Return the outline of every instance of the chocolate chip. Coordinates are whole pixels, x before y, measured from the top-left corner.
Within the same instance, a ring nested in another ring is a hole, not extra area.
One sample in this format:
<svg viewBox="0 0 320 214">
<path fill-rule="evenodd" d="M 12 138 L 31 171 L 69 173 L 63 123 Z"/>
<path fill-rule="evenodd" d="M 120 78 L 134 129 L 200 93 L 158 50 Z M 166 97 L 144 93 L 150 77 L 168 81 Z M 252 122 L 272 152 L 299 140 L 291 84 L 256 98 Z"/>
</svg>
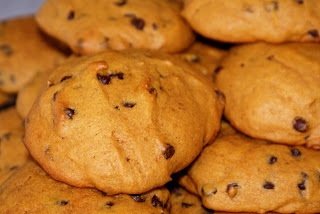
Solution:
<svg viewBox="0 0 320 214">
<path fill-rule="evenodd" d="M 141 203 L 146 201 L 146 198 L 141 196 L 142 195 L 131 195 L 132 198 L 137 202 Z"/>
<path fill-rule="evenodd" d="M 13 51 L 10 45 L 6 44 L 4 44 L 0 46 L 0 50 L 7 56 L 11 56 L 13 52 Z"/>
<path fill-rule="evenodd" d="M 58 91 L 54 93 L 53 97 L 53 101 L 56 101 L 56 97 L 58 93 Z"/>
<path fill-rule="evenodd" d="M 122 6 L 126 4 L 127 2 L 127 0 L 120 0 L 122 1 L 114 2 L 114 4 L 118 6 Z"/>
<path fill-rule="evenodd" d="M 306 190 L 305 180 L 302 181 L 302 182 L 298 184 L 299 189 L 302 190 Z"/>
<path fill-rule="evenodd" d="M 310 135 L 307 135 L 307 137 L 306 135 L 304 139 L 307 141 L 310 137 Z"/>
<path fill-rule="evenodd" d="M 278 10 L 279 8 L 279 3 L 277 1 L 273 1 L 268 5 L 267 5 L 265 9 L 266 9 L 267 12 L 270 12 L 274 10 Z"/>
<path fill-rule="evenodd" d="M 277 157 L 273 156 L 271 156 L 269 160 L 269 164 L 271 164 L 271 165 L 275 163 L 277 161 Z"/>
<path fill-rule="evenodd" d="M 157 90 L 156 89 L 152 87 L 152 88 L 149 89 L 149 93 L 151 94 L 155 94 L 153 93 Z"/>
<path fill-rule="evenodd" d="M 295 3 L 302 4 L 305 2 L 303 0 L 294 0 L 297 2 Z"/>
<path fill-rule="evenodd" d="M 136 104 L 137 103 L 124 102 L 123 105 L 124 107 L 129 108 L 133 108 Z"/>
<path fill-rule="evenodd" d="M 155 23 L 153 23 L 152 26 L 153 29 L 156 30 L 158 29 L 158 25 Z"/>
<path fill-rule="evenodd" d="M 113 206 L 115 204 L 112 202 L 107 202 L 105 205 L 105 207 L 109 208 Z"/>
<path fill-rule="evenodd" d="M 194 205 L 195 204 L 191 204 L 183 202 L 181 204 L 182 209 L 183 208 L 188 208 Z"/>
<path fill-rule="evenodd" d="M 209 183 L 206 184 L 205 183 L 202 187 L 201 192 L 202 195 L 208 197 L 206 196 L 210 196 L 217 193 L 217 190 L 215 186 Z"/>
<path fill-rule="evenodd" d="M 111 77 L 116 77 L 121 80 L 125 79 L 124 78 L 123 76 L 125 75 L 121 72 L 117 73 L 108 75 Z"/>
<path fill-rule="evenodd" d="M 163 152 L 163 156 L 164 155 L 166 159 L 170 159 L 174 154 L 175 153 L 175 149 L 172 145 L 168 144 L 167 145 L 165 151 Z"/>
<path fill-rule="evenodd" d="M 143 30 L 145 23 L 145 21 L 143 19 L 135 17 L 134 16 L 131 20 L 131 24 L 135 26 L 137 28 L 135 29 L 142 30 Z"/>
<path fill-rule="evenodd" d="M 274 189 L 274 187 L 275 187 L 273 183 L 269 182 L 266 182 L 263 186 L 264 189 Z"/>
<path fill-rule="evenodd" d="M 301 154 L 300 150 L 296 149 L 292 149 L 291 152 L 293 157 L 297 157 L 302 155 Z"/>
<path fill-rule="evenodd" d="M 293 127 L 296 131 L 301 132 L 306 132 L 308 127 L 307 126 L 307 121 L 301 117 L 296 117 L 295 119 L 294 117 L 293 123 Z"/>
<path fill-rule="evenodd" d="M 241 63 L 240 66 L 243 67 L 246 65 L 243 63 Z"/>
<path fill-rule="evenodd" d="M 56 205 L 57 204 L 63 206 L 67 205 L 69 202 L 70 201 L 60 200 L 62 201 L 57 201 Z"/>
<path fill-rule="evenodd" d="M 319 34 L 318 30 L 314 29 L 310 30 L 309 29 L 308 33 L 311 37 L 315 38 L 319 38 Z"/>
<path fill-rule="evenodd" d="M 271 61 L 272 60 L 274 59 L 274 55 L 271 55 L 266 58 Z"/>
<path fill-rule="evenodd" d="M 10 168 L 11 171 L 18 168 L 20 166 L 17 165 L 15 165 L 11 167 Z"/>
<path fill-rule="evenodd" d="M 214 71 L 215 74 L 217 74 L 224 68 L 222 66 L 218 66 Z"/>
<path fill-rule="evenodd" d="M 219 103 L 224 104 L 225 104 L 225 100 L 226 98 L 224 93 L 220 91 L 215 89 L 215 92 L 217 95 Z"/>
<path fill-rule="evenodd" d="M 240 186 L 236 183 L 230 183 L 232 184 L 228 184 L 226 190 L 227 194 L 228 192 L 229 197 L 233 198 L 237 193 L 237 190 Z"/>
<path fill-rule="evenodd" d="M 59 81 L 62 82 L 68 79 L 72 78 L 72 76 L 65 76 Z"/>
<path fill-rule="evenodd" d="M 109 84 L 110 82 L 110 77 L 107 75 L 101 75 L 98 73 L 97 72 L 97 77 L 100 82 L 105 85 Z"/>
<path fill-rule="evenodd" d="M 70 108 L 66 108 L 65 110 L 64 108 L 64 111 L 66 115 L 67 118 L 72 119 L 73 119 L 73 114 L 74 116 L 75 112 L 74 110 Z"/>
<path fill-rule="evenodd" d="M 119 106 L 115 106 L 115 109 L 120 110 Z"/>
<path fill-rule="evenodd" d="M 152 198 L 151 203 L 153 207 L 159 207 L 157 206 L 163 207 L 163 204 L 160 199 L 157 195 L 154 195 Z"/>
<path fill-rule="evenodd" d="M 71 10 L 68 14 L 67 19 L 70 20 L 74 19 L 75 14 L 74 10 Z"/>
<path fill-rule="evenodd" d="M 99 190 L 98 190 L 103 197 L 104 195 L 104 197 L 108 195 L 106 193 Z"/>
</svg>

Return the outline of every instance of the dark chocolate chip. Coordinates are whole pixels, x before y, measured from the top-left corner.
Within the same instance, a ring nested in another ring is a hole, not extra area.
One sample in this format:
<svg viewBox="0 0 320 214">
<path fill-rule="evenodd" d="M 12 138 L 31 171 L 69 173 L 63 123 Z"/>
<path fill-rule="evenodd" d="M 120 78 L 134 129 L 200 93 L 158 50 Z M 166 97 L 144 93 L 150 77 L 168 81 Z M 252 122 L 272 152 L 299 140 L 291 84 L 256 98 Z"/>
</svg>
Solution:
<svg viewBox="0 0 320 214">
<path fill-rule="evenodd" d="M 124 102 L 123 105 L 124 107 L 129 108 L 133 108 L 136 104 L 137 103 Z"/>
<path fill-rule="evenodd" d="M 152 87 L 152 88 L 149 89 L 149 93 L 151 94 L 155 94 L 153 93 L 157 90 L 156 89 Z"/>
<path fill-rule="evenodd" d="M 215 74 L 217 74 L 224 68 L 222 66 L 218 66 L 214 71 Z"/>
<path fill-rule="evenodd" d="M 58 93 L 58 91 L 54 93 L 53 97 L 53 101 L 56 101 L 56 97 Z"/>
<path fill-rule="evenodd" d="M 243 67 L 246 65 L 243 63 L 241 63 L 240 66 Z"/>
<path fill-rule="evenodd" d="M 302 181 L 302 182 L 298 184 L 298 188 L 301 190 L 306 190 L 305 180 Z"/>
<path fill-rule="evenodd" d="M 152 26 L 153 29 L 156 30 L 158 29 L 158 25 L 155 23 L 153 23 Z"/>
<path fill-rule="evenodd" d="M 271 156 L 269 160 L 269 164 L 271 164 L 271 165 L 275 163 L 277 161 L 277 157 L 273 156 Z"/>
<path fill-rule="evenodd" d="M 108 42 L 110 40 L 109 37 L 105 37 L 105 41 Z"/>
<path fill-rule="evenodd" d="M 293 127 L 296 131 L 301 132 L 306 132 L 308 128 L 307 125 L 307 121 L 301 117 L 296 117 L 295 119 L 294 117 L 293 123 Z"/>
<path fill-rule="evenodd" d="M 124 78 L 123 76 L 125 75 L 121 72 L 117 73 L 108 75 L 111 77 L 116 77 L 121 80 L 125 79 Z"/>
<path fill-rule="evenodd" d="M 271 55 L 266 58 L 271 61 L 272 60 L 274 59 L 274 55 Z"/>
<path fill-rule="evenodd" d="M 114 4 L 118 6 L 122 6 L 126 4 L 127 2 L 127 0 L 121 0 L 117 2 L 114 2 Z"/>
<path fill-rule="evenodd" d="M 226 191 L 228 192 L 232 187 L 237 188 L 240 186 L 236 183 L 230 183 L 232 184 L 228 184 L 227 187 Z"/>
<path fill-rule="evenodd" d="M 115 106 L 115 109 L 120 110 L 119 106 Z"/>
<path fill-rule="evenodd" d="M 143 19 L 135 17 L 134 16 L 131 20 L 131 24 L 137 28 L 135 29 L 142 30 L 143 30 L 145 23 L 145 21 Z"/>
<path fill-rule="evenodd" d="M 163 207 L 163 204 L 160 199 L 157 195 L 154 195 L 152 198 L 151 203 L 153 207 L 159 207 L 157 206 L 162 207 Z"/>
<path fill-rule="evenodd" d="M 201 192 L 202 195 L 207 197 L 217 193 L 217 190 L 215 186 L 209 183 L 206 184 L 205 183 L 202 187 Z"/>
<path fill-rule="evenodd" d="M 69 202 L 70 201 L 60 200 L 62 201 L 57 201 L 57 204 L 63 206 L 67 205 Z"/>
<path fill-rule="evenodd" d="M 17 165 L 15 165 L 11 167 L 10 168 L 11 171 L 18 168 L 20 166 Z"/>
<path fill-rule="evenodd" d="M 97 77 L 100 82 L 105 85 L 109 84 L 110 82 L 110 77 L 107 75 L 101 75 L 98 73 L 97 72 Z"/>
<path fill-rule="evenodd" d="M 131 195 L 132 198 L 137 202 L 141 203 L 146 201 L 146 198 L 141 196 L 142 195 Z"/>
<path fill-rule="evenodd" d="M 59 81 L 62 82 L 68 79 L 72 78 L 72 76 L 65 76 Z"/>
<path fill-rule="evenodd" d="M 66 108 L 65 110 L 64 108 L 64 111 L 66 115 L 67 118 L 72 119 L 73 119 L 73 114 L 74 116 L 75 112 L 74 110 L 70 108 Z"/>
<path fill-rule="evenodd" d="M 309 29 L 308 33 L 310 36 L 316 39 L 317 38 L 319 38 L 319 34 L 318 30 L 314 29 L 310 30 Z"/>
<path fill-rule="evenodd" d="M 71 10 L 68 14 L 67 19 L 70 20 L 74 19 L 75 14 L 74 10 Z"/>
<path fill-rule="evenodd" d="M 275 185 L 274 184 L 270 182 L 266 182 L 263 186 L 264 189 L 274 189 Z"/>
<path fill-rule="evenodd" d="M 297 2 L 295 3 L 302 4 L 305 2 L 303 0 L 294 0 Z"/>
<path fill-rule="evenodd" d="M 130 160 L 130 158 L 126 158 L 126 161 L 129 162 Z"/>
<path fill-rule="evenodd" d="M 108 195 L 106 193 L 99 190 L 98 190 L 103 197 L 104 195 L 104 197 Z"/>
<path fill-rule="evenodd" d="M 220 100 L 221 98 L 224 99 L 226 98 L 224 93 L 220 91 L 215 89 L 216 90 L 214 90 L 217 95 Z"/>
<path fill-rule="evenodd" d="M 292 149 L 291 152 L 293 157 L 297 157 L 302 155 L 301 154 L 300 150 L 296 149 Z"/>
<path fill-rule="evenodd" d="M 0 50 L 7 56 L 11 56 L 13 52 L 13 51 L 10 45 L 6 44 L 4 44 L 0 46 Z"/>
<path fill-rule="evenodd" d="M 163 151 L 163 155 L 164 155 L 166 159 L 170 159 L 174 154 L 175 153 L 175 149 L 172 145 L 168 144 L 167 145 L 164 152 Z"/>
<path fill-rule="evenodd" d="M 112 202 L 107 202 L 105 205 L 105 207 L 109 208 L 113 206 L 115 204 Z"/>
<path fill-rule="evenodd" d="M 195 204 L 193 204 L 182 202 L 181 205 L 182 208 L 188 208 L 194 205 Z"/>
<path fill-rule="evenodd" d="M 310 137 L 310 135 L 307 135 L 307 137 L 306 135 L 304 139 L 307 141 Z"/>
<path fill-rule="evenodd" d="M 231 199 L 232 198 L 235 196 L 236 196 L 237 192 L 237 190 L 240 186 L 236 183 L 230 183 L 232 184 L 228 184 L 226 190 L 226 191 Z"/>
</svg>

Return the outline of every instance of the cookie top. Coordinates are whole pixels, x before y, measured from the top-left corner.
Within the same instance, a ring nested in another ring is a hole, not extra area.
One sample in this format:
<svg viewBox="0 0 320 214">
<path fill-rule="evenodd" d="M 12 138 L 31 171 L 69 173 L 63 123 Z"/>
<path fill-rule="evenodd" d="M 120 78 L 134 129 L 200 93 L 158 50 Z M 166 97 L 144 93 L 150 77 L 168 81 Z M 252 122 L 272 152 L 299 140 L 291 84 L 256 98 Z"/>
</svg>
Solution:
<svg viewBox="0 0 320 214">
<path fill-rule="evenodd" d="M 219 64 L 224 56 L 227 54 L 227 51 L 222 49 L 216 48 L 201 42 L 196 41 L 192 46 L 190 46 L 187 50 L 177 55 L 179 56 L 184 60 L 189 63 L 192 68 L 193 69 L 197 71 L 198 71 L 206 76 L 211 79 L 213 80 L 216 69 L 219 69 Z"/>
<path fill-rule="evenodd" d="M 167 208 L 169 208 L 167 202 L 169 198 L 169 191 L 164 188 L 159 188 L 141 195 L 126 195 L 122 194 L 114 196 L 107 196 L 106 194 L 95 189 L 79 188 L 72 187 L 66 184 L 53 180 L 33 161 L 29 161 L 27 164 L 18 170 L 5 182 L 0 187 L 0 207 L 1 213 L 11 214 L 16 213 L 96 213 L 110 213 L 114 214 L 118 213 L 147 214 L 151 213 L 158 214 L 168 213 Z"/>
<path fill-rule="evenodd" d="M 65 56 L 65 55 L 53 46 L 49 41 L 39 30 L 33 17 L 27 16 L 4 21 L 0 23 L 0 90 L 10 93 L 15 93 L 38 72 L 43 72 L 56 66 Z"/>
<path fill-rule="evenodd" d="M 4 135 L 9 133 L 14 130 L 19 130 L 23 131 L 24 129 L 23 122 L 21 118 L 19 116 L 17 112 L 15 107 L 11 107 L 0 111 L 0 137 Z"/>
<path fill-rule="evenodd" d="M 183 9 L 182 14 L 187 20 L 195 31 L 204 36 L 213 39 L 225 42 L 239 43 L 247 42 L 264 41 L 272 43 L 280 43 L 289 41 L 310 42 L 319 42 L 320 24 L 320 2 L 316 0 L 264 0 L 260 1 L 252 0 L 239 0 L 226 3 L 226 0 L 185 0 L 184 11 Z"/>
<path fill-rule="evenodd" d="M 305 144 L 309 147 L 320 148 L 320 44 L 310 43 L 305 44 L 291 43 L 279 45 L 275 45 L 263 43 L 258 43 L 239 46 L 232 48 L 221 64 L 221 68 L 216 77 L 217 87 L 226 95 L 226 101 L 225 116 L 235 128 L 252 137 L 269 140 L 278 143 L 283 143 L 291 145 L 300 145 Z"/>
<path fill-rule="evenodd" d="M 135 50 L 119 52 L 110 50 L 93 56 L 76 59 L 61 66 L 48 77 L 48 86 L 31 109 L 27 118 L 25 144 L 33 156 L 53 178 L 78 187 L 94 187 L 111 195 L 121 193 L 138 194 L 163 185 L 171 179 L 169 175 L 184 168 L 193 161 L 205 145 L 215 137 L 219 129 L 224 100 L 219 91 L 215 92 L 213 83 L 202 75 L 190 69 L 188 65 L 174 56 L 149 51 L 139 51 Z"/>
<path fill-rule="evenodd" d="M 119 50 L 134 48 L 160 49 L 166 52 L 178 52 L 188 47 L 194 40 L 194 34 L 189 26 L 180 15 L 180 9 L 181 3 L 175 1 L 167 0 L 160 1 L 156 0 L 143 1 L 137 0 L 119 0 L 111 1 L 97 0 L 89 4 L 85 1 L 69 0 L 47 0 L 42 6 L 36 16 L 37 21 L 42 29 L 54 37 L 66 43 L 75 53 L 84 54 L 89 54 L 99 52 L 109 48 Z"/>
<path fill-rule="evenodd" d="M 28 82 L 19 90 L 18 95 L 16 101 L 16 108 L 18 113 L 21 118 L 26 118 L 28 113 L 31 108 L 37 97 L 40 93 L 42 88 L 47 86 L 47 80 L 49 73 L 50 72 L 39 72 Z"/>
<path fill-rule="evenodd" d="M 257 212 L 261 213 L 272 211 L 283 213 L 320 213 L 320 194 L 319 190 L 320 186 L 319 178 L 320 166 L 320 151 L 305 148 L 301 146 L 291 147 L 285 145 L 273 144 L 266 141 L 259 140 L 246 137 L 240 134 L 226 134 L 216 139 L 215 142 L 205 148 L 197 159 L 186 172 L 190 185 L 185 182 L 181 184 L 187 188 L 195 186 L 198 195 L 200 196 L 205 207 L 216 210 L 232 212 Z"/>
</svg>

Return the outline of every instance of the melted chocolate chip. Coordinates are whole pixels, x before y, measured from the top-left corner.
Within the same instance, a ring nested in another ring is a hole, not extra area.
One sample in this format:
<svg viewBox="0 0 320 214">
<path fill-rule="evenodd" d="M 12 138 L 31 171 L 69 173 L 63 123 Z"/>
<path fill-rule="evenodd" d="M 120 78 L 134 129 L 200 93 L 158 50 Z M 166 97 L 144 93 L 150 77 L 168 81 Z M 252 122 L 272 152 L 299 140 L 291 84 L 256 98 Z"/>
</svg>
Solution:
<svg viewBox="0 0 320 214">
<path fill-rule="evenodd" d="M 133 108 L 136 104 L 137 103 L 124 102 L 123 105 L 124 107 L 129 108 Z"/>
<path fill-rule="evenodd" d="M 191 204 L 183 202 L 181 204 L 182 209 L 183 208 L 188 208 L 194 205 L 195 204 Z"/>
<path fill-rule="evenodd" d="M 216 187 L 215 187 L 211 184 L 206 184 L 202 186 L 201 193 L 203 196 L 210 196 L 217 193 L 217 191 Z"/>
<path fill-rule="evenodd" d="M 291 152 L 293 157 L 297 157 L 302 155 L 301 154 L 300 150 L 296 149 L 292 149 Z"/>
<path fill-rule="evenodd" d="M 143 19 L 135 17 L 134 16 L 131 20 L 131 24 L 137 28 L 135 29 L 142 30 L 143 30 L 145 23 L 145 21 Z"/>
<path fill-rule="evenodd" d="M 74 19 L 75 14 L 74 10 L 71 10 L 68 14 L 67 19 L 70 20 Z"/>
<path fill-rule="evenodd" d="M 170 159 L 174 154 L 175 153 L 175 149 L 172 145 L 168 144 L 167 145 L 165 151 L 164 150 L 163 154 L 166 159 Z"/>
<path fill-rule="evenodd" d="M 310 30 L 309 29 L 308 33 L 310 36 L 316 39 L 317 38 L 319 38 L 319 34 L 318 30 L 314 29 Z"/>
<path fill-rule="evenodd" d="M 230 183 L 232 184 L 228 184 L 226 190 L 227 194 L 228 192 L 229 197 L 233 198 L 237 193 L 237 188 L 241 187 L 236 183 Z"/>
<path fill-rule="evenodd" d="M 275 163 L 277 161 L 277 157 L 273 156 L 271 156 L 269 160 L 269 164 L 271 164 L 271 165 Z"/>
<path fill-rule="evenodd" d="M 306 190 L 305 180 L 302 181 L 302 182 L 298 184 L 298 188 L 301 190 Z"/>
<path fill-rule="evenodd" d="M 67 205 L 69 202 L 70 201 L 60 200 L 62 201 L 57 201 L 57 204 L 63 206 Z"/>
<path fill-rule="evenodd" d="M 229 191 L 232 187 L 237 188 L 240 186 L 236 183 L 230 183 L 232 184 L 228 184 L 227 187 L 226 191 Z"/>
<path fill-rule="evenodd" d="M 127 0 L 120 0 L 122 1 L 114 2 L 114 4 L 118 6 L 122 6 L 126 4 L 127 2 Z"/>
<path fill-rule="evenodd" d="M 305 2 L 303 0 L 294 0 L 297 2 L 295 3 L 302 4 Z"/>
<path fill-rule="evenodd" d="M 152 26 L 153 29 L 156 30 L 158 29 L 158 25 L 155 23 L 153 23 Z"/>
<path fill-rule="evenodd" d="M 296 117 L 295 119 L 294 117 L 293 126 L 293 127 L 296 131 L 301 132 L 306 132 L 308 128 L 307 125 L 307 121 L 301 117 Z"/>
<path fill-rule="evenodd" d="M 58 91 L 54 93 L 53 97 L 53 101 L 56 101 L 56 97 L 58 93 Z"/>
<path fill-rule="evenodd" d="M 101 75 L 98 73 L 97 72 L 97 77 L 100 82 L 105 85 L 109 84 L 110 82 L 110 77 L 107 75 Z"/>
<path fill-rule="evenodd" d="M 218 66 L 214 71 L 215 74 L 217 74 L 224 68 L 222 66 Z"/>
<path fill-rule="evenodd" d="M 119 106 L 115 106 L 115 109 L 120 110 Z"/>
<path fill-rule="evenodd" d="M 109 208 L 113 206 L 115 204 L 112 202 L 107 202 L 105 205 L 105 207 Z"/>
<path fill-rule="evenodd" d="M 157 195 L 154 195 L 152 198 L 151 203 L 153 207 L 159 207 L 157 206 L 163 207 L 163 204 L 160 199 Z"/>
<path fill-rule="evenodd" d="M 70 108 L 65 108 L 67 109 L 64 109 L 65 114 L 67 118 L 72 119 L 73 119 L 73 114 L 74 116 L 75 112 L 74 110 Z"/>
<path fill-rule="evenodd" d="M 62 82 L 68 79 L 72 78 L 72 76 L 65 76 L 59 81 Z"/>
<path fill-rule="evenodd" d="M 220 91 L 215 89 L 216 90 L 214 90 L 217 95 L 220 100 L 221 98 L 224 99 L 226 98 L 224 93 Z"/>
<path fill-rule="evenodd" d="M 274 189 L 275 185 L 274 184 L 270 182 L 266 182 L 263 186 L 264 189 Z"/>
<path fill-rule="evenodd" d="M 146 198 L 141 196 L 142 195 L 131 195 L 132 198 L 137 202 L 141 203 L 146 201 Z"/>
<path fill-rule="evenodd" d="M 6 44 L 4 44 L 0 46 L 0 50 L 7 56 L 11 56 L 13 52 L 13 51 L 10 45 Z"/>
<path fill-rule="evenodd" d="M 104 195 L 104 197 L 108 195 L 104 192 L 98 190 L 103 197 Z"/>
<path fill-rule="evenodd" d="M 121 72 L 117 73 L 108 75 L 111 77 L 116 77 L 121 80 L 125 79 L 124 78 L 123 76 L 125 75 Z"/>
<path fill-rule="evenodd" d="M 155 94 L 153 93 L 157 90 L 156 89 L 152 87 L 152 88 L 149 89 L 149 93 L 151 94 Z"/>
<path fill-rule="evenodd" d="M 271 55 L 266 58 L 271 61 L 272 60 L 274 59 L 274 55 Z"/>
</svg>

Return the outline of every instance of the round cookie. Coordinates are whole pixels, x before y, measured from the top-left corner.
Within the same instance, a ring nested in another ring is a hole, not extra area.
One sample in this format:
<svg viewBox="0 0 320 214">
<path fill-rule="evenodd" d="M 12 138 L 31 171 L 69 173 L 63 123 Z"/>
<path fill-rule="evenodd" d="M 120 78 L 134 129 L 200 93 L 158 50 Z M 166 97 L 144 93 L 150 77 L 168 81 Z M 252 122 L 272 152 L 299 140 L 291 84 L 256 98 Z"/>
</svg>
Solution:
<svg viewBox="0 0 320 214">
<path fill-rule="evenodd" d="M 33 161 L 29 161 L 25 166 L 18 170 L 4 183 L 0 187 L 0 207 L 1 213 L 11 214 L 20 213 L 73 213 L 77 214 L 84 213 L 92 213 L 96 214 L 100 213 L 121 214 L 125 213 L 140 214 L 161 214 L 168 213 L 167 209 L 169 208 L 167 202 L 169 198 L 169 191 L 162 187 L 141 195 L 126 195 L 122 194 L 114 196 L 107 196 L 106 194 L 95 189 L 79 188 L 72 187 L 66 184 L 53 180 Z"/>
<path fill-rule="evenodd" d="M 23 122 L 19 116 L 17 112 L 15 107 L 11 107 L 0 111 L 0 137 L 9 133 L 14 130 L 19 130 L 23 131 L 24 130 L 24 126 Z"/>
<path fill-rule="evenodd" d="M 214 74 L 217 68 L 219 71 L 219 64 L 224 56 L 227 54 L 227 51 L 222 49 L 216 48 L 212 46 L 197 41 L 191 46 L 186 50 L 178 55 L 179 56 L 184 60 L 189 63 L 192 68 L 193 69 L 200 72 L 201 73 L 211 79 L 215 78 L 214 77 Z"/>
<path fill-rule="evenodd" d="M 89 54 L 99 52 L 109 48 L 120 50 L 134 48 L 160 49 L 166 52 L 178 52 L 188 47 L 195 39 L 194 35 L 190 27 L 180 15 L 180 8 L 181 3 L 169 0 L 165 0 L 161 1 L 155 0 L 142 1 L 138 0 L 120 0 L 110 1 L 98 0 L 89 5 L 86 1 L 68 0 L 47 0 L 40 9 L 36 17 L 37 21 L 42 29 L 54 37 L 66 43 L 75 53 L 82 54 Z"/>
<path fill-rule="evenodd" d="M 270 211 L 282 213 L 320 213 L 320 194 L 319 190 L 320 186 L 319 178 L 320 166 L 320 151 L 305 148 L 301 146 L 291 147 L 286 145 L 272 144 L 266 141 L 249 138 L 240 134 L 227 134 L 217 138 L 211 145 L 205 148 L 197 159 L 188 169 L 185 176 L 189 182 L 182 183 L 188 190 L 190 185 L 192 190 L 194 186 L 199 196 L 200 196 L 205 207 L 216 210 L 232 212 L 253 212 L 264 213 Z"/>
<path fill-rule="evenodd" d="M 64 54 L 54 47 L 39 30 L 33 17 L 27 16 L 4 21 L 0 23 L 0 90 L 9 93 L 15 93 L 26 83 L 33 78 L 36 73 L 45 71 L 54 67 L 63 59 L 66 58 Z"/>
<path fill-rule="evenodd" d="M 275 45 L 263 43 L 258 43 L 239 46 L 232 48 L 227 56 L 223 59 L 220 70 L 216 76 L 217 87 L 226 95 L 226 101 L 225 116 L 235 128 L 252 137 L 269 140 L 275 143 L 282 143 L 292 145 L 301 145 L 305 144 L 316 149 L 320 149 L 320 44 L 310 43 L 303 44 L 299 43 L 291 43 L 279 45 Z"/>
<path fill-rule="evenodd" d="M 214 90 L 214 84 L 202 75 L 190 69 L 186 63 L 173 56 L 155 52 L 134 50 L 118 52 L 110 50 L 99 54 L 74 60 L 64 64 L 55 70 L 48 78 L 48 86 L 42 93 L 31 109 L 27 118 L 25 144 L 31 154 L 50 175 L 56 179 L 78 187 L 94 187 L 111 195 L 120 193 L 133 194 L 138 194 L 163 185 L 171 180 L 170 175 L 184 168 L 192 162 L 202 150 L 203 146 L 214 139 L 219 129 L 224 100 L 220 92 Z"/>
<path fill-rule="evenodd" d="M 185 0 L 184 11 L 183 9 L 182 14 L 190 24 L 195 31 L 204 36 L 218 41 L 237 43 L 263 41 L 271 43 L 280 43 L 289 41 L 302 42 L 320 42 L 319 34 L 320 30 L 320 2 L 316 0 L 263 0 L 259 1 L 253 0 L 237 0 L 233 1 L 217 0 Z"/>
</svg>

